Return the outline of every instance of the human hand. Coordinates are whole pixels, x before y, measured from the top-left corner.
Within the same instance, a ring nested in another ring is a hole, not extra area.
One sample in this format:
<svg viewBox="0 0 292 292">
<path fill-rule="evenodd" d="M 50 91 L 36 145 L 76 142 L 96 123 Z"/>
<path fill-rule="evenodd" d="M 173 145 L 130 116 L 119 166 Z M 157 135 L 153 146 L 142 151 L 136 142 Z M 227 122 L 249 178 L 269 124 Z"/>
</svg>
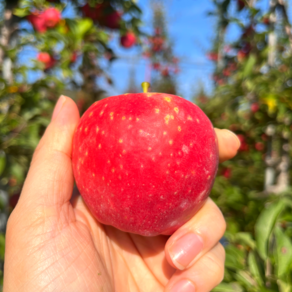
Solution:
<svg viewBox="0 0 292 292">
<path fill-rule="evenodd" d="M 80 196 L 72 198 L 72 193 L 74 181 L 71 163 L 72 140 L 74 132 L 79 120 L 79 113 L 75 104 L 70 98 L 61 97 L 57 104 L 51 121 L 35 152 L 19 201 L 12 213 L 7 224 L 4 276 L 4 292 L 46 291 L 79 292 L 101 291 L 106 292 L 126 292 L 130 291 L 157 292 L 161 291 L 198 292 L 209 291 L 222 280 L 224 271 L 224 250 L 219 241 L 225 230 L 225 221 L 218 207 L 209 199 L 194 217 L 170 236 L 145 237 L 120 231 L 110 226 L 102 225 L 93 218 Z M 236 153 L 239 146 L 239 140 L 229 131 L 216 129 L 221 161 L 232 158 Z"/>
</svg>

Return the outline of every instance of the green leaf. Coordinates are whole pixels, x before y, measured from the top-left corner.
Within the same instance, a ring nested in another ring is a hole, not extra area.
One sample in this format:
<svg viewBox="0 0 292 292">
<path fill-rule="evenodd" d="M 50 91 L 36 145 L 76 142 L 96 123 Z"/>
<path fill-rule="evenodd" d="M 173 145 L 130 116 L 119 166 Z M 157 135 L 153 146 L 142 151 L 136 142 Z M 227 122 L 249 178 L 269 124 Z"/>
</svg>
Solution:
<svg viewBox="0 0 292 292">
<path fill-rule="evenodd" d="M 233 283 L 222 283 L 217 286 L 217 287 L 212 290 L 214 292 L 242 292 L 244 291 L 242 287 L 237 283 L 235 282 L 231 282 Z"/>
<path fill-rule="evenodd" d="M 4 259 L 5 247 L 5 238 L 4 234 L 0 234 L 0 259 L 2 260 Z"/>
<path fill-rule="evenodd" d="M 238 271 L 240 272 L 236 273 L 235 277 L 237 280 L 238 281 L 248 288 L 258 287 L 256 282 L 251 276 L 249 272 L 245 271 Z"/>
<path fill-rule="evenodd" d="M 226 257 L 225 266 L 234 269 L 238 269 L 240 270 L 244 268 L 245 254 L 245 253 L 243 250 L 239 249 L 232 245 L 227 245 L 225 249 L 226 251 Z"/>
<path fill-rule="evenodd" d="M 291 284 L 285 282 L 281 280 L 278 280 L 277 282 L 279 289 L 280 292 L 290 292 L 292 291 L 292 287 Z"/>
<path fill-rule="evenodd" d="M 26 8 L 15 8 L 13 11 L 13 13 L 14 15 L 19 17 L 22 18 L 30 14 L 30 11 L 28 7 Z"/>
<path fill-rule="evenodd" d="M 292 258 L 292 244 L 289 237 L 285 234 L 281 228 L 277 226 L 274 233 L 275 234 L 276 242 L 277 247 L 276 247 L 277 273 L 278 277 L 280 277 L 288 273 L 290 266 L 291 268 Z"/>
<path fill-rule="evenodd" d="M 250 75 L 256 63 L 256 57 L 252 54 L 251 54 L 248 59 L 244 67 L 243 73 L 243 77 L 246 77 Z"/>
<path fill-rule="evenodd" d="M 6 159 L 4 151 L 0 151 L 0 177 L 3 172 L 5 168 L 6 164 Z"/>
<path fill-rule="evenodd" d="M 83 19 L 79 19 L 76 21 L 76 25 L 74 27 L 74 33 L 77 37 L 82 38 L 93 26 L 93 21 L 91 19 L 87 18 Z"/>
<path fill-rule="evenodd" d="M 256 245 L 256 244 L 250 233 L 244 232 L 239 232 L 235 234 L 235 236 L 234 240 L 237 242 L 239 242 L 248 246 L 252 249 L 255 249 Z"/>
<path fill-rule="evenodd" d="M 262 272 L 257 259 L 256 258 L 255 253 L 251 251 L 248 256 L 248 263 L 250 271 L 253 276 L 256 280 L 260 287 L 261 286 L 263 285 L 263 278 Z"/>
<path fill-rule="evenodd" d="M 259 255 L 265 260 L 267 259 L 267 250 L 269 237 L 272 230 L 274 226 L 276 220 L 281 211 L 284 209 L 285 205 L 284 201 L 282 199 L 271 205 L 261 213 L 255 225 L 255 237 Z"/>
</svg>

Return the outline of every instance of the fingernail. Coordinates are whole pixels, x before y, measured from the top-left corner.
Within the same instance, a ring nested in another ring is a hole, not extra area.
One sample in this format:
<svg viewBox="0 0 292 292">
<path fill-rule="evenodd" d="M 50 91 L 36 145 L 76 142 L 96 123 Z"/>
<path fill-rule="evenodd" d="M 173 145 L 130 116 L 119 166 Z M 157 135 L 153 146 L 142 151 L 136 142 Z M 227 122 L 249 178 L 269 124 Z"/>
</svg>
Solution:
<svg viewBox="0 0 292 292">
<path fill-rule="evenodd" d="M 60 111 L 63 105 L 66 100 L 66 97 L 62 95 L 58 100 L 55 106 L 52 117 L 52 120 L 54 120 Z"/>
<path fill-rule="evenodd" d="M 235 137 L 237 141 L 238 147 L 239 148 L 241 144 L 241 143 L 237 135 L 233 132 L 227 129 L 225 129 L 230 135 L 231 136 L 234 138 Z"/>
<path fill-rule="evenodd" d="M 193 260 L 203 249 L 203 241 L 200 236 L 194 233 L 188 233 L 182 237 L 177 240 L 170 248 L 169 252 L 173 263 L 178 269 L 183 270 L 190 264 Z"/>
<path fill-rule="evenodd" d="M 195 287 L 193 283 L 188 280 L 182 280 L 177 283 L 171 288 L 170 292 L 195 292 Z"/>
</svg>

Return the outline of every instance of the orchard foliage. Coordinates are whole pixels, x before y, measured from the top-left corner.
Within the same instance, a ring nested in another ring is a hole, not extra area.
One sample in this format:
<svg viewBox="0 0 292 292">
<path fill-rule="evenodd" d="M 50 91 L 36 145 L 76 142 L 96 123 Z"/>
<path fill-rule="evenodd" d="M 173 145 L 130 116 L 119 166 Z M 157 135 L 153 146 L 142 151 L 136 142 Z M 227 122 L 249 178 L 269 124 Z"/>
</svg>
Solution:
<svg viewBox="0 0 292 292">
<path fill-rule="evenodd" d="M 291 211 L 292 201 L 289 180 L 291 173 L 289 169 L 289 157 L 291 157 L 292 103 L 292 74 L 291 65 L 292 57 L 291 28 L 287 15 L 285 1 L 271 1 L 269 10 L 263 10 L 267 1 L 225 1 L 214 1 L 216 11 L 212 12 L 218 18 L 218 33 L 212 50 L 208 54 L 208 58 L 216 65 L 213 77 L 215 90 L 210 99 L 203 94 L 197 97 L 197 102 L 211 119 L 215 127 L 229 129 L 235 132 L 241 141 L 241 146 L 236 158 L 223 164 L 219 170 L 219 175 L 213 189 L 212 196 L 221 209 L 227 221 L 226 243 L 226 271 L 224 281 L 213 291 L 292 291 L 292 220 Z M 227 42 L 225 37 L 231 26 L 238 29 L 238 38 L 232 42 Z M 275 179 L 270 181 L 269 176 Z"/>
</svg>

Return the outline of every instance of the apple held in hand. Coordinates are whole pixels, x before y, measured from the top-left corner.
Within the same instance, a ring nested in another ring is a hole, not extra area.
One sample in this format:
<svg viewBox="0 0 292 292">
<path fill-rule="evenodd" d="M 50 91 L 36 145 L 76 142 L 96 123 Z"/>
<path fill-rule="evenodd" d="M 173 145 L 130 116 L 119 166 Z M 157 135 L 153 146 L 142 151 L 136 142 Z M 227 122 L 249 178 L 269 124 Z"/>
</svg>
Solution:
<svg viewBox="0 0 292 292">
<path fill-rule="evenodd" d="M 98 221 L 104 224 L 111 225 L 121 230 L 146 236 L 154 236 L 160 234 L 170 235 L 192 217 L 204 203 L 208 196 L 213 184 L 218 164 L 218 154 L 217 139 L 212 124 L 200 108 L 188 101 L 178 96 L 160 93 L 145 93 L 127 94 L 109 97 L 93 104 L 82 117 L 74 135 L 72 160 L 75 179 L 79 190 L 86 204 Z"/>
</svg>

